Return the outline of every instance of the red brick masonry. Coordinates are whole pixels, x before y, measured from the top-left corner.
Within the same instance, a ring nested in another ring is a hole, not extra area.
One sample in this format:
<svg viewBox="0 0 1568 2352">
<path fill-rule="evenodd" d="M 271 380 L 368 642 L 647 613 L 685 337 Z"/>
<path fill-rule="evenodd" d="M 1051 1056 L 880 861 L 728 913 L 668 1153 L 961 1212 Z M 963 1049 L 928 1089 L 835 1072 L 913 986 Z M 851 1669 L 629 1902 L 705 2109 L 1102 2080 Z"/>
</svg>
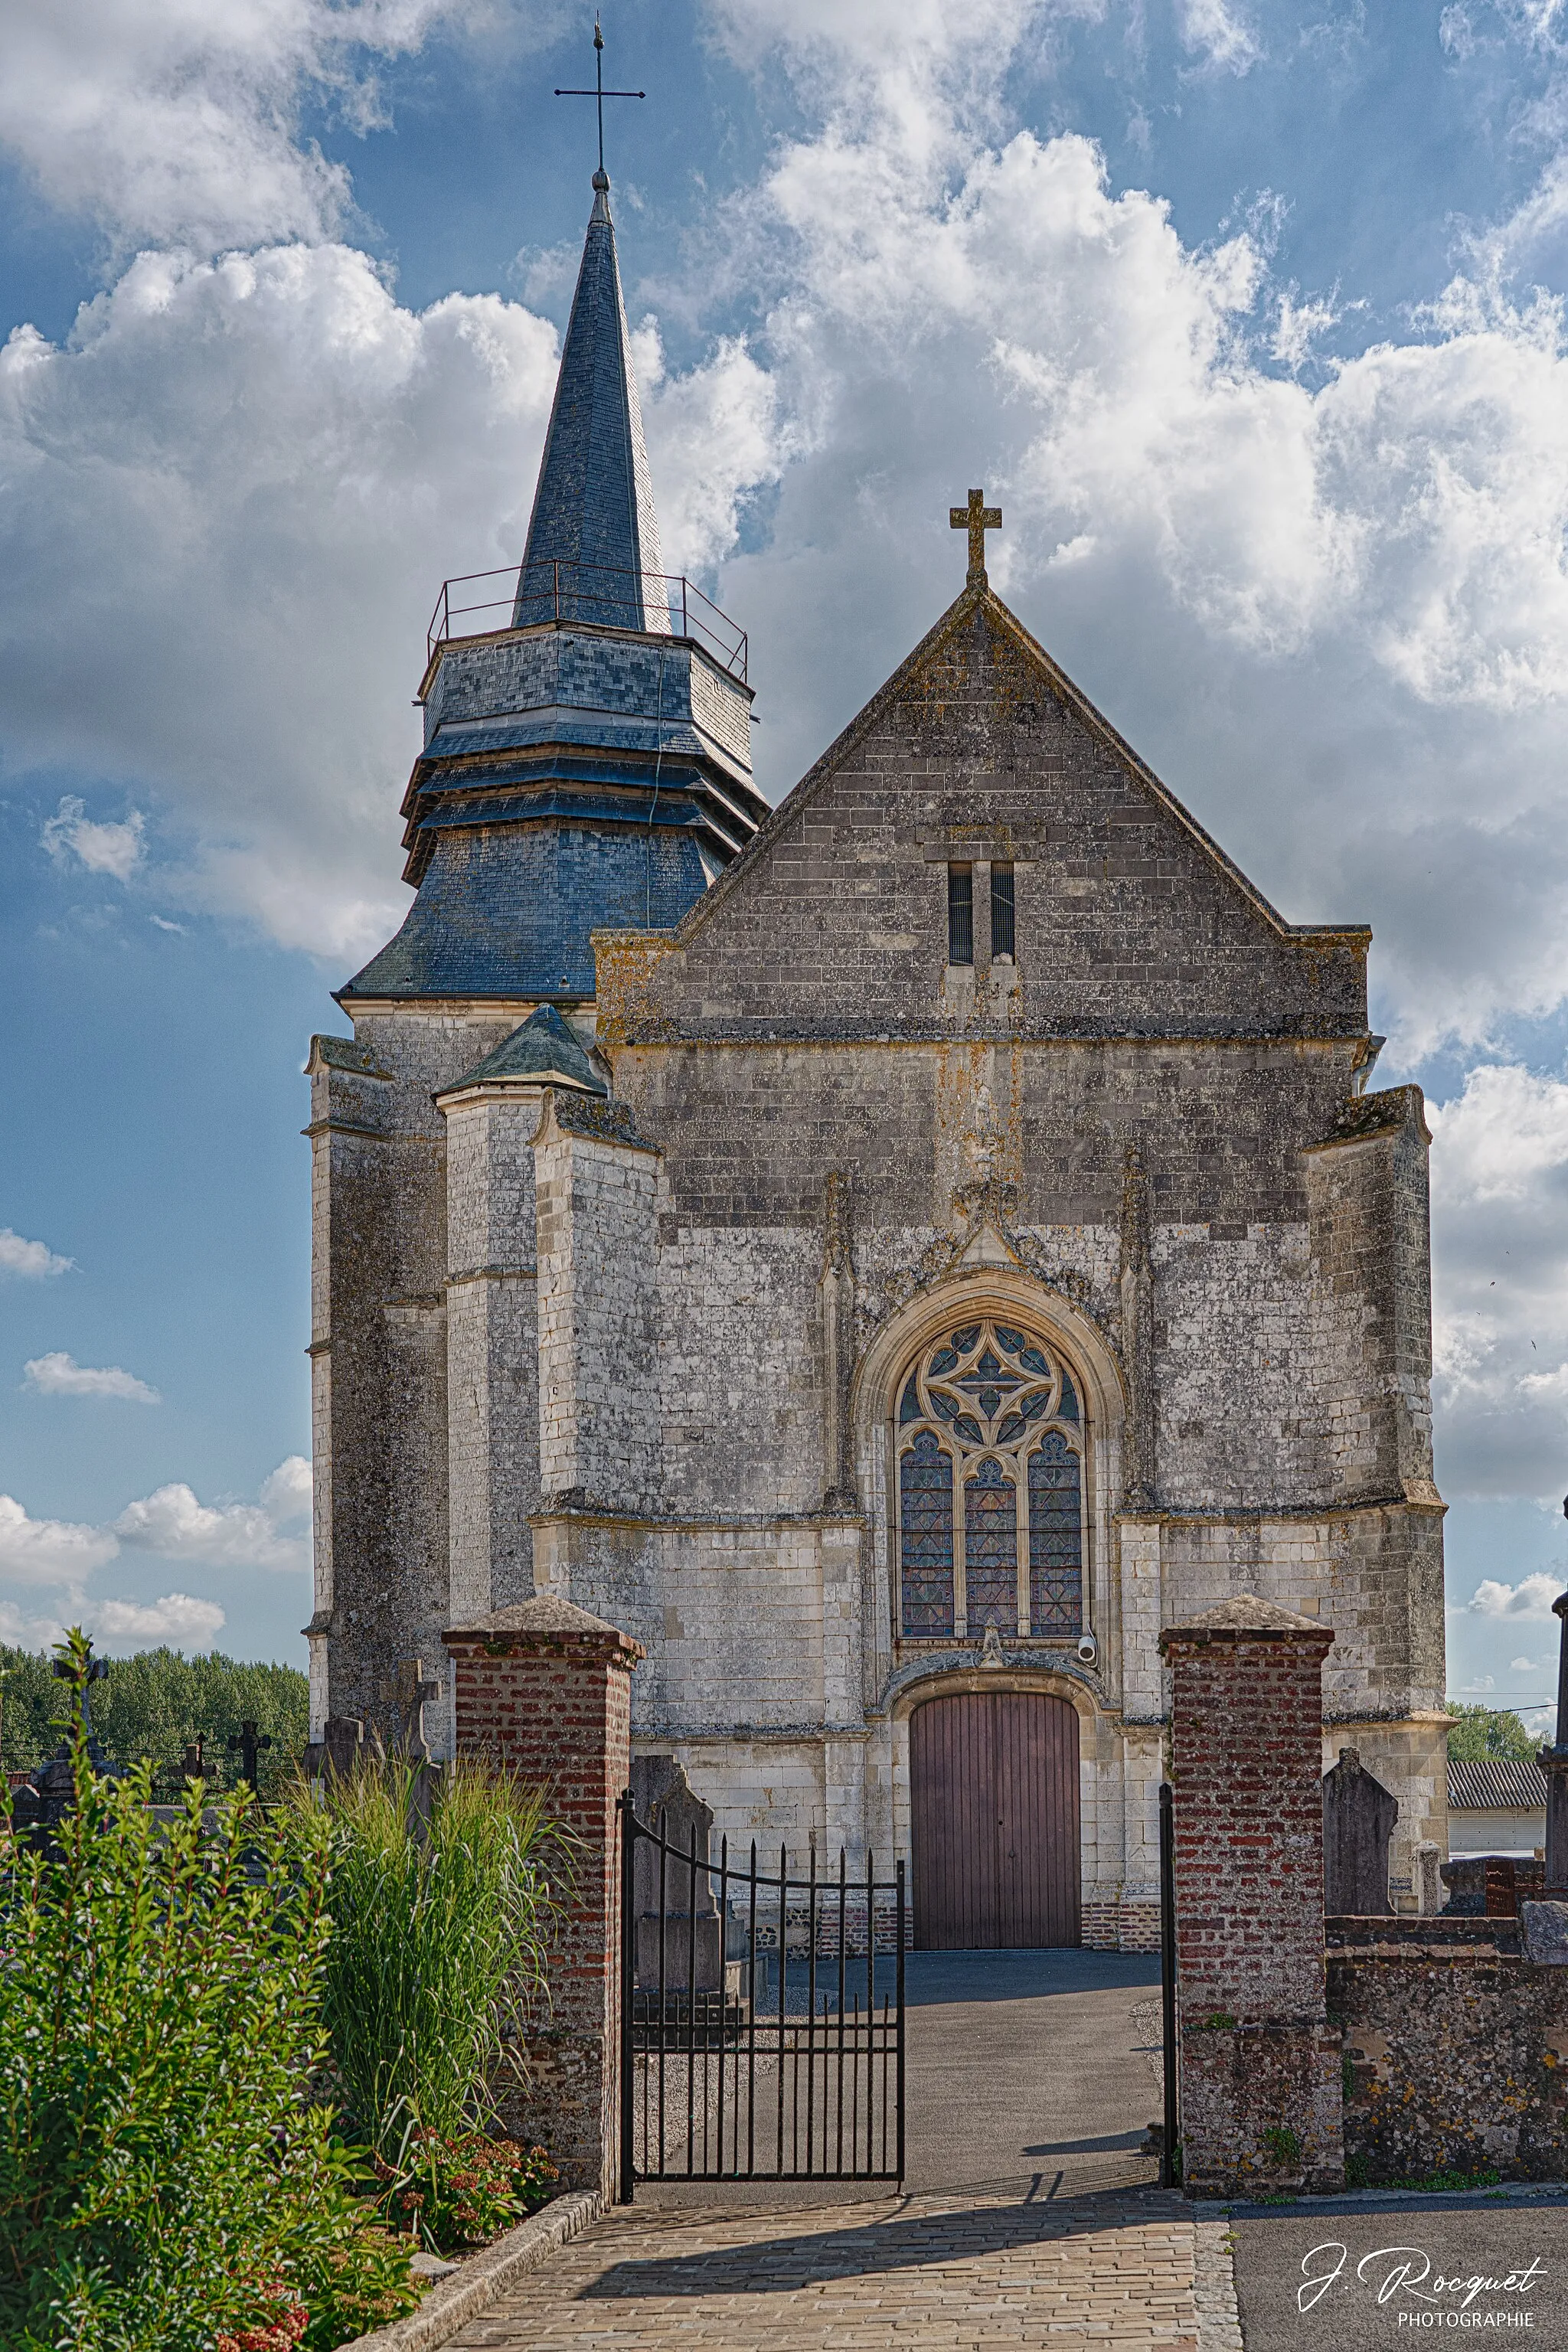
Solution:
<svg viewBox="0 0 1568 2352">
<path fill-rule="evenodd" d="M 513 2126 L 549 2146 L 567 2186 L 615 2193 L 618 2139 L 616 2090 L 619 2026 L 619 1881 L 616 1801 L 629 1777 L 630 1675 L 646 1652 L 633 1638 L 568 1602 L 539 1596 L 442 1634 L 456 1673 L 457 1752 L 507 1764 L 528 1784 L 546 1790 L 552 1812 L 576 1843 L 573 1882 L 559 1942 L 548 1958 L 549 2009 L 528 2036 L 529 2082 L 519 2104 L 507 2109 Z"/>
<path fill-rule="evenodd" d="M 1194 2195 L 1339 2186 L 1343 2179 L 1340 2037 L 1325 2021 L 1321 1673 L 1334 1633 L 1317 1621 L 1242 1594 L 1160 1635 L 1173 1675 L 1172 1748 L 1184 2186 Z"/>
</svg>

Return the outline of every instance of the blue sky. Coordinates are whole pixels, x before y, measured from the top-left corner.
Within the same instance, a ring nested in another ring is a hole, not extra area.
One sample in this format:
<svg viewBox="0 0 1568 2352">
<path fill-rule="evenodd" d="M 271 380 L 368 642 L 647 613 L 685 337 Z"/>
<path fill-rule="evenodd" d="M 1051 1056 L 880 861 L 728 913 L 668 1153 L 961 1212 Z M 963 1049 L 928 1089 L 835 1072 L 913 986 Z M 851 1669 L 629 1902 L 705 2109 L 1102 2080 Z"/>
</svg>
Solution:
<svg viewBox="0 0 1568 2352">
<path fill-rule="evenodd" d="M 1292 919 L 1371 919 L 1382 1079 L 1419 1078 L 1433 1103 L 1439 1475 L 1449 1502 L 1451 1688 L 1521 1703 L 1546 1696 L 1568 1477 L 1568 852 L 1563 781 L 1568 740 L 1568 13 L 1550 0 L 1376 9 L 1247 0 L 606 0 L 609 77 L 651 94 L 610 110 L 608 149 L 666 549 L 751 629 L 762 781 L 782 793 L 943 607 L 959 579 L 946 503 L 981 479 L 1008 515 L 993 575 L 1022 615 Z M 343 1026 L 328 995 L 398 919 L 398 826 L 426 618 L 442 575 L 517 558 L 588 200 L 593 109 L 550 91 L 591 78 L 591 10 L 497 0 L 0 0 L 0 894 L 12 1117 L 0 1144 L 0 1634 L 34 1640 L 81 1614 L 111 1650 L 162 1637 L 303 1657 L 308 1224 L 303 1053 L 311 1030 Z"/>
</svg>

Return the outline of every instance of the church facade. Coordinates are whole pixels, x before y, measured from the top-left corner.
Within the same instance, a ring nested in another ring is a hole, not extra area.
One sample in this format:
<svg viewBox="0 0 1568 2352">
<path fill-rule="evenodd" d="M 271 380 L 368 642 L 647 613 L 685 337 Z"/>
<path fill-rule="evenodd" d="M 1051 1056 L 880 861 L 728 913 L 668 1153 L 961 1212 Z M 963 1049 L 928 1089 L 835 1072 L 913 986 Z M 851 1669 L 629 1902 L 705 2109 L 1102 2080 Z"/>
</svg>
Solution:
<svg viewBox="0 0 1568 2352">
<path fill-rule="evenodd" d="M 1418 1905 L 1417 1847 L 1447 1844 L 1441 1516 L 1431 1463 L 1427 1138 L 1417 1088 L 1371 1091 L 1365 928 L 1293 926 L 1262 898 L 988 587 L 976 498 L 963 592 L 786 800 L 771 813 L 752 786 L 744 639 L 660 565 L 606 193 L 599 180 L 525 555 L 492 613 L 444 613 L 422 687 L 426 737 L 404 803 L 413 906 L 399 935 L 339 995 L 354 1034 L 312 1044 L 317 1611 L 310 1625 L 314 1715 L 383 1720 L 405 1662 L 440 1658 L 440 1631 L 549 1591 L 616 1622 L 647 1649 L 633 1682 L 634 1751 L 676 1758 L 732 1846 L 910 1857 L 922 1942 L 1148 1944 L 1157 1918 L 1156 1828 L 1168 1706 L 1159 1630 L 1244 1591 L 1330 1622 L 1323 1755 L 1350 1743 L 1400 1804 L 1390 1872 L 1395 1907 Z"/>
</svg>

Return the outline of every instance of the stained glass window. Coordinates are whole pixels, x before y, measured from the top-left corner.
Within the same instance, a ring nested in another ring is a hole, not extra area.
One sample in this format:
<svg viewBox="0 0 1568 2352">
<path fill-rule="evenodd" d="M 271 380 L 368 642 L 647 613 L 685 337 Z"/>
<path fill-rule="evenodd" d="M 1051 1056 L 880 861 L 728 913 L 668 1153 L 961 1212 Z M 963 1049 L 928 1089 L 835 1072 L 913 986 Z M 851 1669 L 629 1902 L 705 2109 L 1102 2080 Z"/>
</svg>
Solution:
<svg viewBox="0 0 1568 2352">
<path fill-rule="evenodd" d="M 933 1433 L 922 1430 L 902 1454 L 900 1467 L 904 1631 L 910 1635 L 952 1635 L 954 1626 L 952 1514 L 952 1465 Z"/>
<path fill-rule="evenodd" d="M 1030 1637 L 1076 1635 L 1082 1626 L 1082 1412 L 1074 1382 L 1046 1343 L 1020 1327 L 986 1320 L 942 1332 L 903 1373 L 897 1392 L 900 1537 L 900 1624 L 906 1638 L 952 1638 L 962 1622 L 966 1639 L 977 1641 L 990 1624 L 1009 1639 L 1018 1636 L 1018 1574 L 1026 1570 Z"/>
<path fill-rule="evenodd" d="M 1059 1632 L 1076 1635 L 1081 1627 L 1081 1526 L 1079 1459 L 1064 1434 L 1049 1429 L 1028 1460 L 1030 1616 L 1031 1629 L 1040 1633 Z"/>
<path fill-rule="evenodd" d="M 992 1458 L 965 1484 L 965 1552 L 968 1630 L 973 1634 L 994 1623 L 1002 1633 L 1016 1635 L 1017 1629 L 1017 1561 L 1016 1487 Z"/>
</svg>

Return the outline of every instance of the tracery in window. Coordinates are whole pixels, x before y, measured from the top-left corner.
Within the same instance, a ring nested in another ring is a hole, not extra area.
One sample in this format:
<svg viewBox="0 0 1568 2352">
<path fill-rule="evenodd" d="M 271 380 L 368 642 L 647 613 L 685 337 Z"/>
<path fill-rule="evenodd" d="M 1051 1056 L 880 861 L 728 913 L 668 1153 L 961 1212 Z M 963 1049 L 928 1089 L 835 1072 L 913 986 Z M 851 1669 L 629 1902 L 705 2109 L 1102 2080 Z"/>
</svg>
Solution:
<svg viewBox="0 0 1568 2352">
<path fill-rule="evenodd" d="M 906 1638 L 975 1637 L 992 1624 L 1004 1635 L 1076 1636 L 1082 1625 L 1083 1499 L 1081 1413 L 1072 1379 L 1043 1340 L 1018 1326 L 985 1318 L 953 1327 L 927 1346 L 900 1384 L 897 1407 L 901 1630 Z"/>
</svg>

